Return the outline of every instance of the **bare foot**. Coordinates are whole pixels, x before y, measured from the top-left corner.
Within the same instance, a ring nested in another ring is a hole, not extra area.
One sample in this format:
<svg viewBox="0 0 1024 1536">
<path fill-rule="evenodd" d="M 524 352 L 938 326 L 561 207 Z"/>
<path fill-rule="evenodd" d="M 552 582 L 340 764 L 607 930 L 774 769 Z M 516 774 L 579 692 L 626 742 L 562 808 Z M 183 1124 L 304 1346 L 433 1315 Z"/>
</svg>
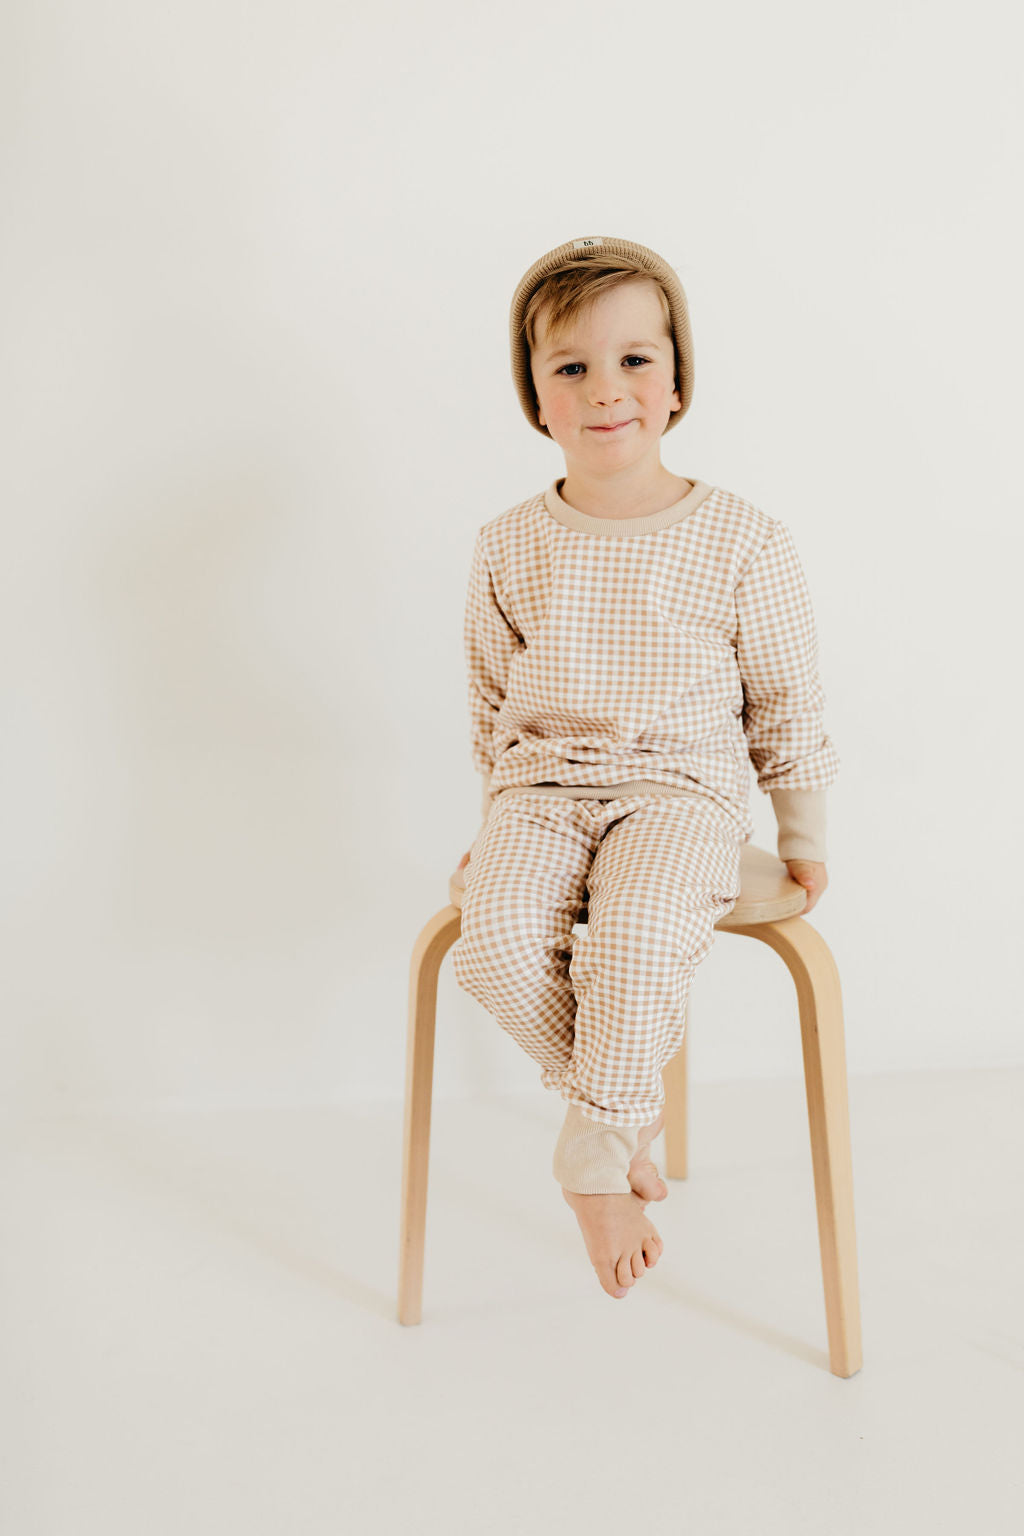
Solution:
<svg viewBox="0 0 1024 1536">
<path fill-rule="evenodd" d="M 614 1298 L 624 1297 L 635 1280 L 656 1264 L 663 1250 L 662 1240 L 645 1213 L 645 1203 L 636 1193 L 580 1194 L 563 1188 L 564 1197 L 575 1213 L 583 1235 L 588 1254 L 603 1289 Z"/>
<path fill-rule="evenodd" d="M 644 1203 L 666 1199 L 669 1191 L 650 1156 L 650 1145 L 664 1127 L 664 1107 L 655 1121 L 640 1130 L 637 1150 L 629 1166 L 628 1179 L 633 1191 Z"/>
</svg>

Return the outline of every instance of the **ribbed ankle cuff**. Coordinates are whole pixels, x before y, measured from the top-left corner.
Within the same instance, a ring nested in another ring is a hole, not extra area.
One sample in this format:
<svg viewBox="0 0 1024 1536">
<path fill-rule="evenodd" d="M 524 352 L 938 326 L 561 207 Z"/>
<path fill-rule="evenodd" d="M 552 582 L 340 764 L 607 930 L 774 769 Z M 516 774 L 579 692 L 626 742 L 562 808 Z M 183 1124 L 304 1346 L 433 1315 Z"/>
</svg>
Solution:
<svg viewBox="0 0 1024 1536">
<path fill-rule="evenodd" d="M 585 1115 L 578 1104 L 569 1104 L 553 1156 L 553 1173 L 560 1185 L 571 1192 L 583 1194 L 612 1193 L 629 1193 L 628 1167 L 637 1149 L 640 1127 L 636 1125 L 616 1127 L 599 1122 Z"/>
</svg>

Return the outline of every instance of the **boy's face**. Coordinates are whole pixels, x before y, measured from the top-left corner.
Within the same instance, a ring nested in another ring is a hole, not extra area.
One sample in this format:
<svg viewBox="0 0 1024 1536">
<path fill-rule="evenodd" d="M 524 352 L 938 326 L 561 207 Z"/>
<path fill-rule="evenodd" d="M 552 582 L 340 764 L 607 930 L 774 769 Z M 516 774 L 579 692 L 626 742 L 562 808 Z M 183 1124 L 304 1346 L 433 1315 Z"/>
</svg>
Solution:
<svg viewBox="0 0 1024 1536">
<path fill-rule="evenodd" d="M 622 284 L 606 292 L 563 335 L 548 337 L 545 308 L 538 314 L 537 343 L 531 354 L 531 369 L 539 406 L 538 418 L 566 454 L 567 463 L 588 474 L 617 471 L 646 458 L 660 463 L 660 439 L 672 412 L 682 404 L 675 382 L 675 349 L 667 327 L 657 285 L 652 279 Z M 616 430 L 599 430 L 612 424 Z"/>
</svg>

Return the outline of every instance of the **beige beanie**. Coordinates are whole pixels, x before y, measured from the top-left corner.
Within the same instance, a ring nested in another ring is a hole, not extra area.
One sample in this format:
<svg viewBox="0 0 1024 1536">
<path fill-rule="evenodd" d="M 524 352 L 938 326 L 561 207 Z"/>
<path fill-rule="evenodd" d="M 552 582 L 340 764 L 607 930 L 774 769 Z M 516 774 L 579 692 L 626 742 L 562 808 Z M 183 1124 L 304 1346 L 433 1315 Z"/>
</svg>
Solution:
<svg viewBox="0 0 1024 1536">
<path fill-rule="evenodd" d="M 665 432 L 677 424 L 690 406 L 693 390 L 693 349 L 686 296 L 676 271 L 659 255 L 645 246 L 621 238 L 590 236 L 573 240 L 551 250 L 533 264 L 518 284 L 511 306 L 510 329 L 513 378 L 524 413 L 532 426 L 550 439 L 550 431 L 538 423 L 535 395 L 530 365 L 530 348 L 523 329 L 523 314 L 531 296 L 549 273 L 569 261 L 604 252 L 629 257 L 660 283 L 668 300 L 676 352 L 677 378 L 682 407 L 670 415 Z"/>
</svg>

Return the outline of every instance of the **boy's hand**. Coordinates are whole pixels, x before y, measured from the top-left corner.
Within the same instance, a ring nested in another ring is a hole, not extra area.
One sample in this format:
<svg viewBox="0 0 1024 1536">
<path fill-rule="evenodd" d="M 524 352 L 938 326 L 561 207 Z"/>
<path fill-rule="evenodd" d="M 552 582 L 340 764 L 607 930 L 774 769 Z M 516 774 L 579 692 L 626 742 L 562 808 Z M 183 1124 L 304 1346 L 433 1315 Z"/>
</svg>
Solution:
<svg viewBox="0 0 1024 1536">
<path fill-rule="evenodd" d="M 805 917 L 817 902 L 827 886 L 828 880 L 825 863 L 797 858 L 785 861 L 790 878 L 805 888 L 807 893 L 807 902 L 800 915 Z"/>
</svg>

